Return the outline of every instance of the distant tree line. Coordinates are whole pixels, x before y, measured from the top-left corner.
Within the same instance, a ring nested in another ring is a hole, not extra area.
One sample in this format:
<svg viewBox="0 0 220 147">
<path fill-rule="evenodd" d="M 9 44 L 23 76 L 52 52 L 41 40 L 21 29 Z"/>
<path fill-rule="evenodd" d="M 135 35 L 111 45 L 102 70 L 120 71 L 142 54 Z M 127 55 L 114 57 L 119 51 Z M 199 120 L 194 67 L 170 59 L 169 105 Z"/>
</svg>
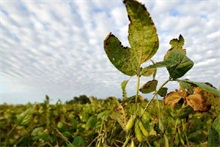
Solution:
<svg viewBox="0 0 220 147">
<path fill-rule="evenodd" d="M 88 97 L 85 95 L 80 95 L 79 97 L 75 96 L 75 98 L 74 96 L 72 100 L 66 101 L 66 104 L 82 104 L 91 103 L 89 97 Z"/>
<path fill-rule="evenodd" d="M 91 101 L 95 100 L 95 101 L 99 100 L 97 101 L 110 101 L 114 99 L 116 99 L 120 102 L 122 102 L 122 100 L 121 98 L 111 97 L 111 96 L 107 98 L 99 99 L 93 96 L 89 97 L 88 97 L 85 95 L 80 95 L 79 97 L 75 96 L 74 95 L 73 99 L 65 102 L 67 104 L 84 104 L 91 103 Z M 124 102 L 128 102 L 133 103 L 135 102 L 135 96 L 132 96 L 130 97 L 125 100 L 123 100 Z M 143 101 L 147 101 L 148 100 L 139 95 L 138 100 L 138 101 L 143 102 Z"/>
</svg>

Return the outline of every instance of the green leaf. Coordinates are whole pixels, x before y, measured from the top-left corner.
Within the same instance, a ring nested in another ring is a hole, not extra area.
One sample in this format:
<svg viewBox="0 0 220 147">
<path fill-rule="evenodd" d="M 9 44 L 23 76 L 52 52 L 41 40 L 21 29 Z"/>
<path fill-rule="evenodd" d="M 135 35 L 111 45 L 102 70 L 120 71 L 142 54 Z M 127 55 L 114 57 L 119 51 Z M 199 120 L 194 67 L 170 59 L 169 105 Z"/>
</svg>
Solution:
<svg viewBox="0 0 220 147">
<path fill-rule="evenodd" d="M 177 116 L 177 118 L 185 118 L 190 114 L 194 112 L 193 108 L 191 106 L 187 106 L 183 108 L 181 108 L 181 109 Z"/>
<path fill-rule="evenodd" d="M 211 127 L 210 127 L 208 131 L 208 146 L 211 147 L 216 147 L 220 146 L 220 140 L 219 137 L 220 139 L 220 134 L 214 129 Z"/>
<path fill-rule="evenodd" d="M 156 71 L 156 68 L 154 67 L 150 68 L 152 67 L 146 67 L 142 69 L 141 68 L 141 72 L 140 75 L 143 76 L 149 76 L 153 75 Z"/>
<path fill-rule="evenodd" d="M 177 63 L 174 65 L 168 66 L 167 69 L 169 73 L 171 78 L 176 79 L 181 77 L 187 73 L 193 66 L 194 65 L 193 61 L 186 56 L 186 52 L 185 49 L 182 48 L 184 44 L 184 39 L 181 34 L 179 37 L 179 39 L 173 39 L 170 41 L 171 49 L 169 49 L 164 57 L 164 61 L 174 61 Z"/>
<path fill-rule="evenodd" d="M 168 88 L 164 87 L 162 88 L 158 91 L 158 93 L 161 97 L 165 97 L 167 93 Z"/>
<path fill-rule="evenodd" d="M 206 136 L 204 132 L 205 131 L 199 130 L 198 130 L 194 132 L 189 134 L 188 137 L 189 140 L 197 143 L 204 142 L 207 140 Z"/>
<path fill-rule="evenodd" d="M 165 60 L 165 61 L 168 60 L 173 60 L 177 62 L 174 66 L 171 66 L 167 67 L 167 69 L 169 73 L 171 78 L 176 79 L 181 77 L 187 73 L 193 66 L 194 65 L 193 61 L 183 54 L 181 51 L 177 50 L 173 50 L 169 52 L 170 53 L 166 55 Z"/>
<path fill-rule="evenodd" d="M 194 85 L 195 85 L 199 87 L 205 91 L 209 92 L 217 96 L 220 96 L 220 91 L 219 91 L 213 87 L 212 87 L 205 83 L 199 82 L 195 82 L 188 80 L 178 80 L 184 82 Z"/>
<path fill-rule="evenodd" d="M 36 127 L 38 128 L 34 128 L 31 134 L 31 136 L 37 136 L 41 134 L 44 130 L 44 128 L 42 127 Z"/>
<path fill-rule="evenodd" d="M 132 49 L 132 53 L 134 57 L 135 55 L 137 62 L 138 60 L 139 65 L 145 62 L 151 58 L 157 51 L 159 46 L 159 41 L 155 26 L 153 21 L 145 6 L 134 0 L 124 0 L 124 1 L 130 22 L 128 31 L 129 33 L 128 39 Z"/>
<path fill-rule="evenodd" d="M 149 124 L 150 120 L 152 117 L 148 112 L 144 112 L 144 113 L 141 118 L 141 119 L 145 126 L 147 126 Z"/>
<path fill-rule="evenodd" d="M 143 85 L 140 89 L 141 92 L 144 93 L 149 93 L 155 91 L 157 86 L 158 81 L 156 80 L 152 80 L 150 81 L 149 81 Z"/>
<path fill-rule="evenodd" d="M 197 82 L 193 82 L 194 84 L 206 91 L 212 93 L 217 96 L 220 96 L 220 91 L 219 91 L 216 89 L 204 83 Z"/>
<path fill-rule="evenodd" d="M 129 80 L 125 80 L 121 83 L 121 87 L 124 92 L 126 87 L 126 86 Z"/>
<path fill-rule="evenodd" d="M 72 129 L 76 130 L 77 128 L 77 120 L 73 117 L 75 116 L 71 116 L 70 119 Z"/>
<path fill-rule="evenodd" d="M 32 120 L 32 116 L 35 110 L 32 108 L 30 108 L 28 109 L 22 113 L 17 116 L 17 121 L 19 125 L 26 125 Z"/>
<path fill-rule="evenodd" d="M 173 60 L 171 60 L 167 59 L 167 60 L 154 63 L 154 64 L 147 67 L 152 68 L 156 68 L 169 67 L 175 66 L 177 63 L 177 61 Z"/>
<path fill-rule="evenodd" d="M 177 62 L 173 60 L 167 60 L 165 61 L 157 62 L 152 65 L 150 65 L 142 69 L 140 74 L 143 76 L 149 76 L 153 75 L 156 71 L 157 68 L 168 67 L 173 66 L 177 64 Z"/>
<path fill-rule="evenodd" d="M 130 79 L 129 80 L 125 80 L 121 83 L 121 87 L 123 95 L 124 101 L 127 97 L 127 94 L 126 89 L 127 83 L 128 83 Z"/>
<path fill-rule="evenodd" d="M 75 146 L 73 147 L 85 147 L 86 145 L 86 144 L 82 137 L 80 136 L 76 136 L 78 137 L 74 138 L 74 140 L 72 144 L 73 145 Z"/>
<path fill-rule="evenodd" d="M 220 133 L 220 116 L 219 116 L 214 120 L 213 124 L 213 128 L 219 133 Z"/>
<path fill-rule="evenodd" d="M 179 80 L 178 79 L 179 84 L 182 89 L 187 89 L 187 91 L 191 94 L 193 94 L 194 93 L 193 88 L 194 87 L 190 84 L 186 82 Z"/>
<path fill-rule="evenodd" d="M 95 126 L 97 122 L 97 118 L 95 116 L 91 116 L 88 120 L 86 125 L 86 129 L 89 129 L 95 127 Z"/>
<path fill-rule="evenodd" d="M 38 138 L 46 142 L 52 142 L 53 138 L 52 139 L 51 135 L 48 134 L 44 132 L 44 133 L 39 136 L 41 138 Z"/>
</svg>

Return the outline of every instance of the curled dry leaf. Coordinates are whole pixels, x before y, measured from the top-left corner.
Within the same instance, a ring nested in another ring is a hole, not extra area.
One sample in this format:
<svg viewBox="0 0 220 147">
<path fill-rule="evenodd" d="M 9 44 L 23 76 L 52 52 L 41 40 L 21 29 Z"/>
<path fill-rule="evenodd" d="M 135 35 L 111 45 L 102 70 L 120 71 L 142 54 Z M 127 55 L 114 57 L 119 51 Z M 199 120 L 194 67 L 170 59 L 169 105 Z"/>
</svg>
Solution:
<svg viewBox="0 0 220 147">
<path fill-rule="evenodd" d="M 182 97 L 181 96 L 177 91 L 175 93 L 174 91 L 169 93 L 168 93 L 166 97 L 164 99 L 164 105 L 168 105 L 169 106 L 174 107 L 176 103 L 177 104 L 179 102 Z"/>
<path fill-rule="evenodd" d="M 208 111 L 210 109 L 210 105 L 206 102 L 206 98 L 202 95 L 198 93 L 197 93 L 190 95 L 186 97 L 186 101 L 188 105 L 190 105 L 194 110 L 195 111 L 202 111 L 200 112 L 204 111 Z"/>
<path fill-rule="evenodd" d="M 191 94 L 185 89 L 176 90 L 174 93 L 174 91 L 167 94 L 167 95 L 164 99 L 164 104 L 169 106 L 173 107 L 182 99 L 184 100 L 186 104 L 192 107 L 194 111 L 198 111 L 202 112 L 207 111 L 209 110 L 211 105 L 216 106 L 220 106 L 220 98 L 216 96 L 211 93 L 205 91 L 198 87 L 194 87 L 193 90 L 193 94 Z"/>
</svg>

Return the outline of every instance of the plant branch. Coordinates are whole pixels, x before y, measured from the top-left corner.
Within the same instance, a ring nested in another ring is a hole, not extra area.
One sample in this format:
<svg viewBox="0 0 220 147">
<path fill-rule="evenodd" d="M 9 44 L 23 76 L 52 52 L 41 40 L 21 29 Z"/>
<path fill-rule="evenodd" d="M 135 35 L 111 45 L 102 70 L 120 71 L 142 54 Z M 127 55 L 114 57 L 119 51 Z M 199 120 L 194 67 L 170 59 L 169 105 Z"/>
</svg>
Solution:
<svg viewBox="0 0 220 147">
<path fill-rule="evenodd" d="M 169 79 L 164 82 L 159 88 L 159 89 L 155 91 L 155 92 L 148 103 L 147 103 L 146 107 L 145 107 L 143 112 L 141 116 L 141 118 L 148 107 L 149 105 L 158 93 L 160 89 L 164 87 L 170 80 L 171 82 L 171 78 L 169 76 Z"/>
</svg>

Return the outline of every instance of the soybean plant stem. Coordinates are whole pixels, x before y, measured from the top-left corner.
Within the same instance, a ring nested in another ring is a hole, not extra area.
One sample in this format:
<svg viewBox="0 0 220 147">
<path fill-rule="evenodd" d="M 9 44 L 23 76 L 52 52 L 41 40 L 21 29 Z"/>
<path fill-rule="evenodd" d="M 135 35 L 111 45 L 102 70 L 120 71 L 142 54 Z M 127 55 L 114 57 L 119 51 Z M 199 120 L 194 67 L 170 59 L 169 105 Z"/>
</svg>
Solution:
<svg viewBox="0 0 220 147">
<path fill-rule="evenodd" d="M 163 88 L 163 86 L 165 86 L 170 80 L 171 82 L 171 78 L 170 78 L 164 82 L 159 88 L 159 89 L 155 91 L 155 92 L 151 98 L 150 100 L 145 107 L 143 112 L 141 116 L 141 118 L 148 107 L 149 105 L 158 93 L 161 88 Z"/>
<path fill-rule="evenodd" d="M 140 75 L 138 75 L 137 78 L 136 92 L 135 102 L 136 106 L 136 113 L 137 111 L 137 107 L 138 109 L 137 105 L 138 107 L 137 102 L 139 94 L 140 80 Z"/>
</svg>

